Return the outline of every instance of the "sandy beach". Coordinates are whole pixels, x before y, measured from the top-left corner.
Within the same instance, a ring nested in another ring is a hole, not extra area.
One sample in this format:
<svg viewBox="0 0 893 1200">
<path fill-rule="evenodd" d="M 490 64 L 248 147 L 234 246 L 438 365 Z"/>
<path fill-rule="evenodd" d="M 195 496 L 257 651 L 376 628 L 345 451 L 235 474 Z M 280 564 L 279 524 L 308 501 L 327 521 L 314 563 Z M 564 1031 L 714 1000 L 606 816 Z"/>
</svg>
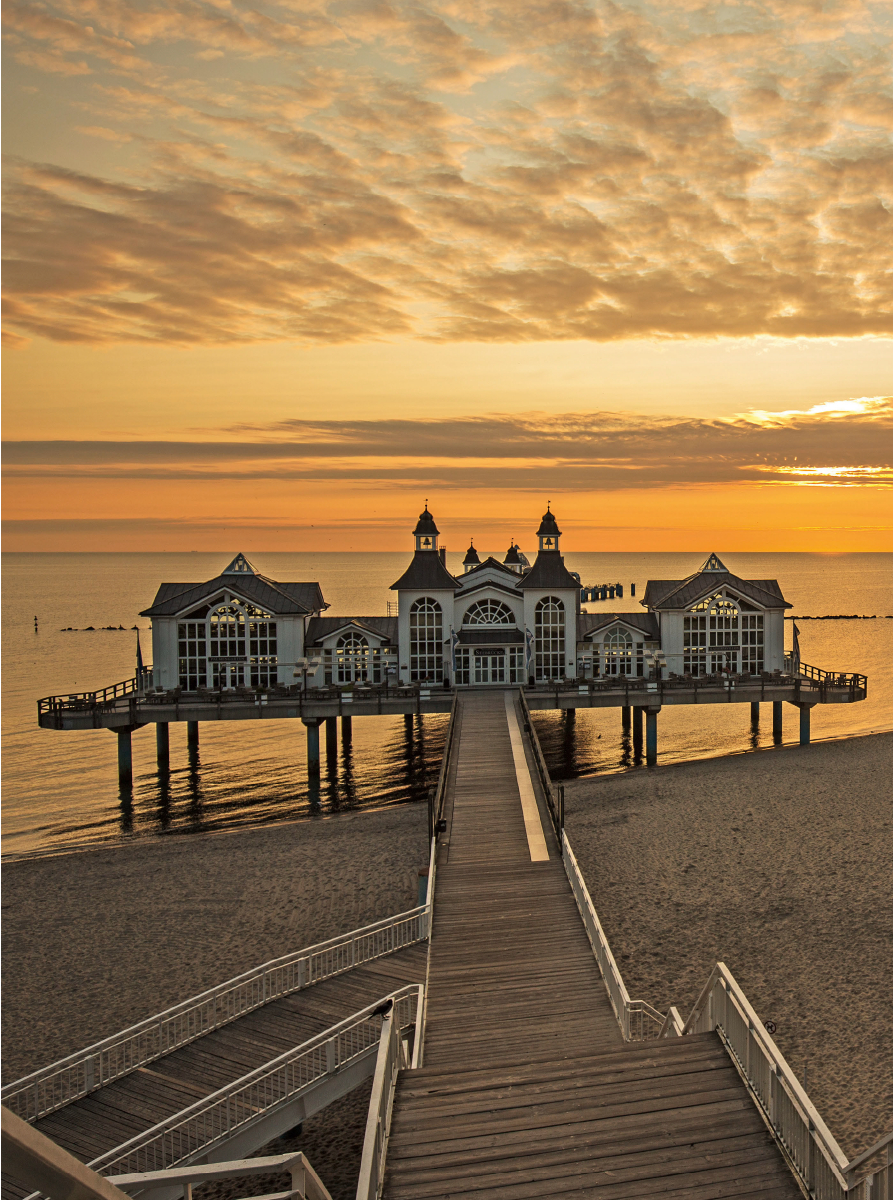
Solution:
<svg viewBox="0 0 893 1200">
<path fill-rule="evenodd" d="M 405 806 L 225 833 L 147 839 L 123 846 L 10 863 L 4 867 L 3 1080 L 9 1081 L 266 960 L 415 906 L 418 868 L 427 864 L 427 813 L 424 805 Z M 354 1195 L 368 1101 L 367 1086 L 305 1123 L 302 1135 L 272 1144 L 267 1153 L 303 1148 L 337 1200 Z M 240 1196 L 256 1190 L 241 1184 Z"/>
<path fill-rule="evenodd" d="M 777 1022 L 776 1042 L 800 1078 L 807 1069 L 809 1094 L 845 1153 L 853 1157 L 893 1127 L 893 1038 L 890 1031 L 890 999 L 893 994 L 893 886 L 889 861 L 893 834 L 893 734 L 884 734 L 579 780 L 566 785 L 566 828 L 631 996 L 648 1000 L 663 1011 L 672 1002 L 687 1016 L 716 959 L 726 962 L 762 1019 Z"/>
</svg>

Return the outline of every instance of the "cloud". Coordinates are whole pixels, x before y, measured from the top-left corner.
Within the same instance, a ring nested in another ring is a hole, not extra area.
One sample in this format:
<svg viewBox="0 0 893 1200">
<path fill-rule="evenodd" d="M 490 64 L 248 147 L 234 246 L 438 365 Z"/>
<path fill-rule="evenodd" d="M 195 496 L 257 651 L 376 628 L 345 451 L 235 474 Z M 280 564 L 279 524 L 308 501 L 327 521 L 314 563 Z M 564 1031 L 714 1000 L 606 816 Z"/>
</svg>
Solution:
<svg viewBox="0 0 893 1200">
<path fill-rule="evenodd" d="M 750 414 L 732 421 L 643 417 L 623 413 L 499 415 L 439 420 L 286 421 L 273 426 L 243 427 L 227 431 L 228 439 L 196 441 L 10 441 L 3 446 L 6 471 L 9 476 L 186 480 L 258 479 L 351 481 L 379 487 L 409 481 L 461 488 L 570 491 L 750 483 L 837 486 L 893 486 L 893 398 L 874 397 L 847 409 L 845 400 L 802 413 Z"/>
<path fill-rule="evenodd" d="M 8 6 L 16 56 L 32 71 L 71 71 L 79 126 L 130 143 L 128 165 L 113 176 L 22 162 L 7 197 L 8 320 L 21 334 L 97 344 L 122 341 L 201 343 L 276 340 L 339 342 L 414 336 L 440 341 L 512 341 L 773 335 L 819 337 L 893 334 L 893 89 L 885 8 L 872 0 L 845 0 L 826 8 L 785 0 L 744 0 L 732 7 L 625 0 L 595 5 L 567 0 L 306 0 L 267 0 L 249 9 L 203 0 L 41 0 Z"/>
</svg>

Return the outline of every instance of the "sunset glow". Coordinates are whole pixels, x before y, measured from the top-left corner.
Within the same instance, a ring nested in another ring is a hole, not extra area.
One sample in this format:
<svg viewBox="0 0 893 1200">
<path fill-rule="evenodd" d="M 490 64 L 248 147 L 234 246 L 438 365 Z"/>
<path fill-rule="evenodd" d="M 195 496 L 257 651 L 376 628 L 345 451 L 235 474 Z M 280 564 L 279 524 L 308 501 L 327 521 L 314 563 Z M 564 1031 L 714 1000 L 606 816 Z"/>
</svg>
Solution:
<svg viewBox="0 0 893 1200">
<path fill-rule="evenodd" d="M 523 531 L 516 513 L 538 513 L 547 494 L 561 512 L 569 549 L 893 549 L 893 352 L 890 6 L 863 0 L 820 6 L 796 0 L 746 0 L 732 5 L 448 0 L 424 5 L 360 0 L 263 0 L 257 7 L 221 0 L 41 0 L 7 4 L 6 545 L 8 549 L 400 549 L 424 495 L 462 539 L 484 511 L 495 538 Z"/>
</svg>

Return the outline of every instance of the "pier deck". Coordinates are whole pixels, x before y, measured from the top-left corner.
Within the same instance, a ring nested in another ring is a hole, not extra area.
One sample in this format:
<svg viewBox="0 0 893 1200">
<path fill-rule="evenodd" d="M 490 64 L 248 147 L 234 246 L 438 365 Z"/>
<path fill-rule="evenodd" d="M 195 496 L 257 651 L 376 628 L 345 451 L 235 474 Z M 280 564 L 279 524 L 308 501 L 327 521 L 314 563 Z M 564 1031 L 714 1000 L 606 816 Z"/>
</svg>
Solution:
<svg viewBox="0 0 893 1200">
<path fill-rule="evenodd" d="M 630 1045 L 623 1042 L 553 838 L 545 820 L 537 843 L 522 805 L 527 765 L 513 753 L 510 725 L 517 714 L 501 693 L 466 693 L 460 699 L 445 805 L 447 828 L 438 860 L 423 1067 L 399 1077 L 390 1137 L 384 1195 L 390 1200 L 470 1196 L 485 1200 L 564 1195 L 620 1200 L 658 1196 L 665 1200 L 705 1200 L 725 1196 L 793 1200 L 801 1195 L 715 1033 Z"/>
</svg>

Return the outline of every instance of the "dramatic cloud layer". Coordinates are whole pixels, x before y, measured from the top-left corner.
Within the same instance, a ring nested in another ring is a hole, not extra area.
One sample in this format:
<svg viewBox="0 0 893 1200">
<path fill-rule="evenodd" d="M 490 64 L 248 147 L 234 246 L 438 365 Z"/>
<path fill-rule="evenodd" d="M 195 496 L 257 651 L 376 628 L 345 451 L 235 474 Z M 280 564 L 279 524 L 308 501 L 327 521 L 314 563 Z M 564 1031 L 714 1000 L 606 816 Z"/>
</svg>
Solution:
<svg viewBox="0 0 893 1200">
<path fill-rule="evenodd" d="M 127 340 L 189 344 L 274 339 L 332 342 L 411 335 L 441 340 L 509 341 L 715 335 L 849 336 L 893 331 L 893 102 L 889 50 L 893 9 L 873 0 L 742 0 L 738 3 L 544 0 L 268 0 L 254 7 L 229 0 L 9 0 L 5 12 L 20 119 L 29 123 L 33 96 L 51 97 L 67 139 L 92 151 L 44 162 L 16 159 L 7 196 L 7 319 L 14 335 L 97 343 Z"/>
<path fill-rule="evenodd" d="M 749 413 L 733 421 L 668 418 L 646 420 L 626 414 L 492 416 L 475 419 L 420 420 L 288 421 L 274 428 L 229 431 L 231 435 L 248 432 L 254 437 L 198 442 L 31 441 L 9 442 L 4 447 L 7 475 L 20 478 L 189 479 L 264 479 L 366 482 L 389 488 L 397 483 L 454 488 L 503 488 L 558 492 L 706 484 L 759 483 L 893 487 L 893 397 L 821 405 L 817 412 Z"/>
</svg>

